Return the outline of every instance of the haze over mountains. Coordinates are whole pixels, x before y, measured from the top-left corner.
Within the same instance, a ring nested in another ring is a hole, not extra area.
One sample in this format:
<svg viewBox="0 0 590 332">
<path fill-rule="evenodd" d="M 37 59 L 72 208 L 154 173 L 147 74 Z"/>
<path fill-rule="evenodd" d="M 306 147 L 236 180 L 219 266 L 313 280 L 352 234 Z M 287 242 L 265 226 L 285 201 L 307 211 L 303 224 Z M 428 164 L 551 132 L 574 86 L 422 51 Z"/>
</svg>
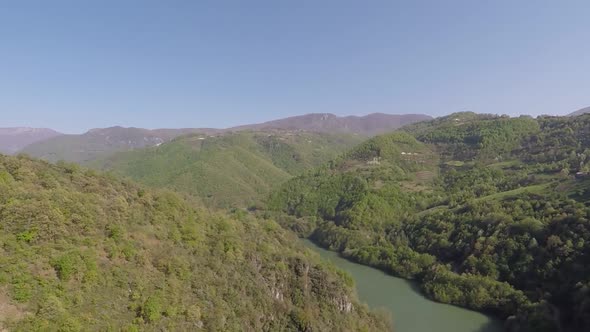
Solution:
<svg viewBox="0 0 590 332">
<path fill-rule="evenodd" d="M 234 131 L 257 130 L 298 130 L 328 133 L 343 133 L 356 134 L 362 136 L 372 136 L 399 128 L 404 125 L 426 120 L 433 118 L 422 114 L 412 114 L 402 115 L 377 113 L 364 116 L 353 116 L 341 117 L 327 113 L 321 114 L 309 114 L 271 121 L 259 124 L 244 125 L 225 129 L 199 128 L 181 129 L 161 129 L 151 130 L 147 129 L 115 127 L 98 129 L 93 129 L 83 134 L 75 135 L 65 135 L 41 141 L 27 146 L 20 151 L 29 155 L 53 162 L 60 160 L 83 163 L 87 163 L 115 152 L 131 150 L 144 147 L 155 146 L 182 135 L 196 133 L 211 135 Z"/>
<path fill-rule="evenodd" d="M 0 153 L 11 154 L 16 152 L 28 145 L 37 142 L 61 135 L 63 134 L 51 129 L 43 128 L 37 128 L 18 127 L 14 128 L 0 128 Z"/>
<path fill-rule="evenodd" d="M 240 126 L 232 128 L 230 130 L 241 130 L 248 129 L 252 130 L 271 129 L 302 130 L 318 132 L 341 133 L 353 133 L 366 136 L 372 136 L 390 131 L 408 124 L 432 119 L 432 117 L 424 114 L 404 114 L 400 115 L 394 114 L 375 113 L 364 116 L 349 116 L 341 117 L 328 113 L 315 113 L 297 116 L 267 122 L 259 124 Z"/>
<path fill-rule="evenodd" d="M 82 163 L 88 163 L 116 152 L 125 151 L 154 146 L 167 142 L 179 136 L 191 134 L 217 135 L 230 132 L 245 131 L 267 131 L 271 130 L 288 131 L 303 131 L 334 134 L 354 134 L 365 137 L 370 137 L 389 132 L 403 126 L 432 119 L 430 115 L 420 114 L 393 114 L 375 113 L 363 116 L 339 116 L 329 113 L 312 113 L 303 115 L 274 120 L 261 123 L 242 125 L 223 129 L 209 128 L 149 129 L 116 126 L 107 128 L 96 128 L 82 134 L 63 134 L 51 129 L 37 128 L 0 128 L 0 153 L 11 154 L 22 152 L 52 162 L 60 160 Z M 567 116 L 576 116 L 590 112 L 590 106 L 571 113 Z"/>
<path fill-rule="evenodd" d="M 573 112 L 567 115 L 570 116 L 576 116 L 588 113 L 590 113 L 590 107 L 585 107 L 587 108 L 583 108 L 577 111 Z"/>
<path fill-rule="evenodd" d="M 83 134 L 77 135 L 63 135 L 32 144 L 24 148 L 21 152 L 49 161 L 54 162 L 61 160 L 83 163 L 86 163 L 111 153 L 158 145 L 181 135 L 204 131 L 212 133 L 216 130 L 184 129 L 159 129 L 153 130 L 138 128 L 125 128 L 119 126 L 107 128 L 93 129 Z"/>
</svg>

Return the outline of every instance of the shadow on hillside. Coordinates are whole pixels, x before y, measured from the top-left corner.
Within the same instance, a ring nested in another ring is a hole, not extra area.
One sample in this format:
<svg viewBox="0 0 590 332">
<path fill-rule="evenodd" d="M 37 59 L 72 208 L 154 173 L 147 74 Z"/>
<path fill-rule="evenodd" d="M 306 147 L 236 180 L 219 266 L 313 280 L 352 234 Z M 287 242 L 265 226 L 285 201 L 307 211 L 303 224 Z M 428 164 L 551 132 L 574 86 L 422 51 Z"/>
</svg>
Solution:
<svg viewBox="0 0 590 332">
<path fill-rule="evenodd" d="M 476 330 L 475 332 L 499 332 L 503 331 L 503 324 L 499 321 L 490 321 L 485 324 Z"/>
<path fill-rule="evenodd" d="M 504 331 L 503 324 L 502 320 L 490 315 L 485 314 L 492 319 L 473 331 L 475 332 L 500 332 Z M 410 280 L 406 280 L 414 291 L 421 296 L 430 301 L 435 301 L 427 297 L 426 297 L 422 289 L 418 283 Z M 470 310 L 472 309 L 462 308 L 466 310 Z"/>
</svg>

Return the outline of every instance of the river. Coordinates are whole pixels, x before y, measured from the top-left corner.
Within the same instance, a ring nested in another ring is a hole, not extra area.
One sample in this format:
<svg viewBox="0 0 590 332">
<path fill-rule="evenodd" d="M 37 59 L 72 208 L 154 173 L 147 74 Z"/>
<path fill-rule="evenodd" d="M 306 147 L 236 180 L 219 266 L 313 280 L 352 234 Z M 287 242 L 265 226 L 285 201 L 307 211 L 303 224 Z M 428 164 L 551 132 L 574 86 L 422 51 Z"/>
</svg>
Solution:
<svg viewBox="0 0 590 332">
<path fill-rule="evenodd" d="M 346 271 L 354 278 L 359 299 L 374 309 L 385 309 L 392 315 L 396 332 L 499 332 L 503 330 L 501 322 L 484 314 L 454 306 L 435 302 L 424 297 L 420 292 L 416 283 L 389 275 L 377 269 L 349 261 L 341 257 L 337 253 L 323 249 L 308 240 L 304 240 L 304 244 L 319 254 L 322 258 L 330 261 L 337 266 Z"/>
</svg>

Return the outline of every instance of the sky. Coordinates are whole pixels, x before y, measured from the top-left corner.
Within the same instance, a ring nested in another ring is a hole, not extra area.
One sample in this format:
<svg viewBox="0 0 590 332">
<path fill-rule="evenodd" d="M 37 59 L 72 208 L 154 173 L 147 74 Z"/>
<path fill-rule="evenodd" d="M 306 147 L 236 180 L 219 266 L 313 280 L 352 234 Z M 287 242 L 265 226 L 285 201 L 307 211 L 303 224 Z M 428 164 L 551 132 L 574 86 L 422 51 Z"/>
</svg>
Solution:
<svg viewBox="0 0 590 332">
<path fill-rule="evenodd" d="M 590 105 L 590 1 L 502 0 L 489 1 L 299 0 L 217 0 L 213 1 L 89 0 L 54 1 L 0 0 L 0 127 L 22 126 L 51 128 L 68 133 L 80 133 L 92 128 L 120 125 L 149 128 L 226 127 L 308 113 L 332 113 L 340 115 L 361 115 L 377 112 L 397 114 L 420 113 L 439 116 L 459 111 L 516 115 L 565 114 Z"/>
</svg>

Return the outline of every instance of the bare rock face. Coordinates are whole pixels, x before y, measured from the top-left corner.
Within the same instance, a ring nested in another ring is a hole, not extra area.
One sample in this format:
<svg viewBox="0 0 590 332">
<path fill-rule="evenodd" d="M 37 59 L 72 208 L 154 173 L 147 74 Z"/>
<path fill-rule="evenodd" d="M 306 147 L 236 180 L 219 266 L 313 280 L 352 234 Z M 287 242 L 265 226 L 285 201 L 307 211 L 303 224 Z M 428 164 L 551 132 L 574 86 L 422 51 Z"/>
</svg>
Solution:
<svg viewBox="0 0 590 332">
<path fill-rule="evenodd" d="M 0 153 L 9 154 L 13 154 L 30 144 L 62 135 L 62 134 L 51 129 L 41 128 L 16 127 L 12 128 L 0 128 Z"/>
<path fill-rule="evenodd" d="M 353 305 L 351 301 L 349 300 L 347 296 L 342 296 L 338 298 L 334 298 L 333 301 L 339 310 L 340 312 L 349 313 L 353 310 Z"/>
</svg>

